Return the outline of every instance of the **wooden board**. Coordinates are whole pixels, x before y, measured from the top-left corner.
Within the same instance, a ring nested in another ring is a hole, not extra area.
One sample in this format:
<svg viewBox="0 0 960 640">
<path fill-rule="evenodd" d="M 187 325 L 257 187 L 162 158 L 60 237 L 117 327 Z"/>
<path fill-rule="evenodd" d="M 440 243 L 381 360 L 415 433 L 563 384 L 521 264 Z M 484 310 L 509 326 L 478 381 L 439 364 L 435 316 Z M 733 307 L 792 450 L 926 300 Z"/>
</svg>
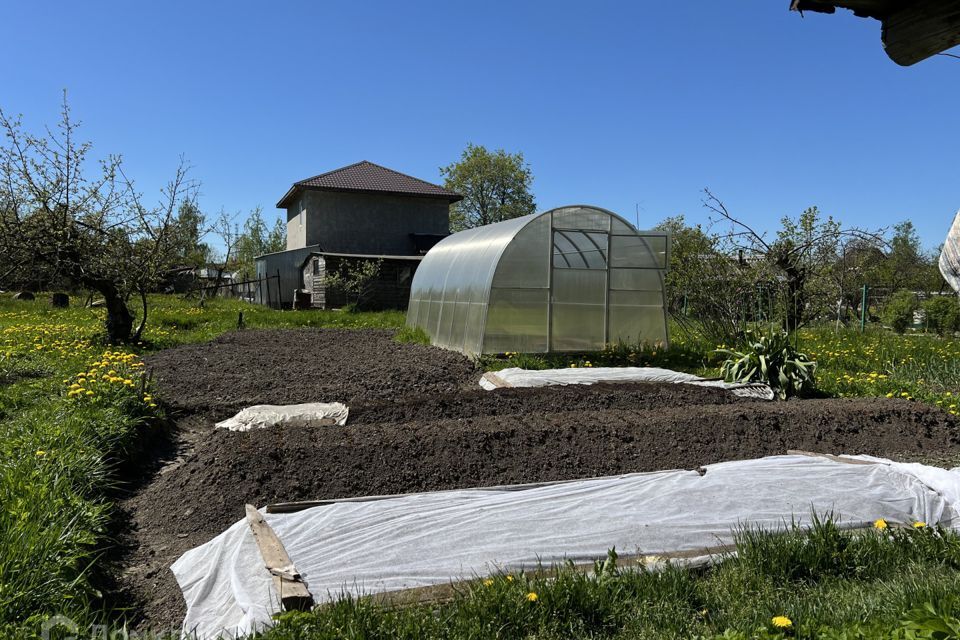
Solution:
<svg viewBox="0 0 960 640">
<path fill-rule="evenodd" d="M 278 537 L 254 506 L 248 504 L 245 506 L 247 519 L 266 568 L 272 575 L 275 590 L 279 596 L 283 610 L 293 610 L 308 611 L 314 606 L 314 600 Z"/>
</svg>

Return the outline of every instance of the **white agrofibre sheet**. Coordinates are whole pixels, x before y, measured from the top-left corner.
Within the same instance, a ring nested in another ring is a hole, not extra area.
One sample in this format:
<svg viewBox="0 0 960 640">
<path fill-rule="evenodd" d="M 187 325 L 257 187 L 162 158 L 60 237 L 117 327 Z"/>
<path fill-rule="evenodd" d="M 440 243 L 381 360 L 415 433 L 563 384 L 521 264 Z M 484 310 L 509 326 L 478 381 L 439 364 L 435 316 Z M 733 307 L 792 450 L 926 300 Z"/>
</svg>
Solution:
<svg viewBox="0 0 960 640">
<path fill-rule="evenodd" d="M 216 428 L 223 428 L 233 431 L 245 431 L 282 426 L 299 427 L 333 426 L 345 426 L 349 412 L 348 407 L 341 403 L 333 403 L 311 403 L 288 405 L 255 405 L 244 409 L 229 419 L 216 423 Z"/>
<path fill-rule="evenodd" d="M 923 482 L 909 467 L 884 460 L 869 464 L 854 464 L 817 456 L 787 455 L 706 466 L 706 473 L 679 470 L 589 479 L 527 488 L 477 489 L 414 494 L 380 500 L 334 503 L 287 514 L 264 514 L 318 603 L 346 594 L 370 594 L 442 584 L 490 574 L 564 562 L 591 562 L 615 547 L 621 555 L 663 555 L 683 552 L 708 553 L 708 549 L 731 543 L 736 527 L 746 525 L 778 529 L 795 518 L 807 524 L 812 513 L 831 513 L 846 526 L 865 526 L 881 517 L 892 523 L 924 522 L 960 527 L 959 506 L 944 496 L 960 496 L 960 471 L 933 474 L 934 488 Z M 187 552 L 171 566 L 189 607 L 182 630 L 207 640 L 222 635 L 237 637 L 269 625 L 271 614 L 278 610 L 278 598 L 245 519 L 207 543 Z"/>
<path fill-rule="evenodd" d="M 480 380 L 480 386 L 487 391 L 503 387 L 537 387 L 559 385 L 589 385 L 599 383 L 628 383 L 643 382 L 666 383 L 681 383 L 715 387 L 725 389 L 740 397 L 749 397 L 770 400 L 774 399 L 774 392 L 768 385 L 760 383 L 737 384 L 716 380 L 707 380 L 694 375 L 655 367 L 594 367 L 539 370 L 530 370 L 519 368 L 508 368 L 498 371 L 485 373 Z"/>
<path fill-rule="evenodd" d="M 960 293 L 960 211 L 958 211 L 955 217 L 944 243 L 938 263 L 939 269 L 943 277 L 957 293 Z"/>
</svg>

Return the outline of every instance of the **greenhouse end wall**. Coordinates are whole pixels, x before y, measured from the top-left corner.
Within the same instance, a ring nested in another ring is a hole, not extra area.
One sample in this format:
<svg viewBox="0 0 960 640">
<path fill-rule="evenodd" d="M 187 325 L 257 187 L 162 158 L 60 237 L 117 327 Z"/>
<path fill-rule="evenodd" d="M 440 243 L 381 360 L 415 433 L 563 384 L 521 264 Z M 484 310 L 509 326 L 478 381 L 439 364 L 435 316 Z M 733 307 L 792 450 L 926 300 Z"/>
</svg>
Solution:
<svg viewBox="0 0 960 640">
<path fill-rule="evenodd" d="M 473 354 L 515 352 L 592 351 L 613 343 L 668 342 L 663 281 L 669 258 L 669 236 L 662 232 L 639 232 L 615 213 L 579 204 L 456 233 L 440 242 L 425 257 L 413 281 L 407 324 L 423 328 L 435 345 Z"/>
</svg>

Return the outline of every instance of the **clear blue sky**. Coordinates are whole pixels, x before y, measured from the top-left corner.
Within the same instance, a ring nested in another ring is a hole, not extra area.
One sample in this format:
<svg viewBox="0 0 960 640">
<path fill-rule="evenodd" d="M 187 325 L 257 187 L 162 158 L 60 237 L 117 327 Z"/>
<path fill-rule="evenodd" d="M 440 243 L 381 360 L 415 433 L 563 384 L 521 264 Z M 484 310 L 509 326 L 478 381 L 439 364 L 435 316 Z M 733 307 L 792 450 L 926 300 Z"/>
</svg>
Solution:
<svg viewBox="0 0 960 640">
<path fill-rule="evenodd" d="M 7 2 L 0 51 L 0 107 L 23 115 L 31 128 L 54 122 L 63 88 L 97 153 L 121 152 L 143 192 L 154 194 L 185 153 L 203 184 L 202 206 L 208 211 L 246 211 L 260 204 L 272 220 L 275 204 L 293 181 L 364 159 L 439 183 L 438 167 L 456 160 L 467 142 L 524 153 L 535 174 L 534 190 L 539 208 L 590 202 L 632 217 L 639 204 L 641 228 L 680 212 L 693 222 L 706 221 L 700 191 L 707 186 L 749 222 L 770 229 L 780 217 L 814 205 L 848 223 L 877 227 L 912 218 L 928 248 L 940 244 L 960 203 L 959 152 L 960 60 L 939 56 L 908 68 L 897 67 L 881 50 L 879 23 L 841 11 L 833 15 L 788 13 L 788 0 L 691 1 L 673 2 L 55 2 Z"/>
</svg>

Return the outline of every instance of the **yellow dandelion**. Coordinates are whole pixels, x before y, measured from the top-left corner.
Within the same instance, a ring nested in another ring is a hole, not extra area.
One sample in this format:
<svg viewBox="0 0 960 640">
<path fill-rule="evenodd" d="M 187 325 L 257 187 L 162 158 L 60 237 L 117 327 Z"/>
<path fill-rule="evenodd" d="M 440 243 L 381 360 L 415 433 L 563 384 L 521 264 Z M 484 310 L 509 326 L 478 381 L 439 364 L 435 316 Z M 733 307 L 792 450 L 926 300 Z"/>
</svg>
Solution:
<svg viewBox="0 0 960 640">
<path fill-rule="evenodd" d="M 483 585 L 487 587 L 491 586 L 494 584 L 494 580 L 489 578 L 484 580 L 483 581 Z"/>
<path fill-rule="evenodd" d="M 87 390 L 84 395 L 91 396 L 95 395 L 93 391 L 89 390 Z"/>
<path fill-rule="evenodd" d="M 528 592 L 526 596 L 526 600 L 530 602 L 536 602 L 538 599 L 538 594 L 534 592 Z"/>
<path fill-rule="evenodd" d="M 916 529 L 921 529 L 926 527 L 928 525 L 924 522 L 922 521 L 918 521 L 913 523 L 913 527 Z"/>
<path fill-rule="evenodd" d="M 42 457 L 46 455 L 46 451 L 39 449 L 35 452 L 35 453 L 37 457 Z"/>
<path fill-rule="evenodd" d="M 792 620 L 786 616 L 779 615 L 781 616 L 776 616 L 771 619 L 771 623 L 775 628 L 782 629 L 788 629 L 792 628 L 793 624 Z"/>
<path fill-rule="evenodd" d="M 873 524 L 874 528 L 881 530 L 887 529 L 888 525 L 885 519 L 881 518 L 875 520 Z"/>
<path fill-rule="evenodd" d="M 508 582 L 512 582 L 514 581 L 514 577 L 512 575 L 508 575 L 507 574 L 506 579 Z"/>
</svg>

